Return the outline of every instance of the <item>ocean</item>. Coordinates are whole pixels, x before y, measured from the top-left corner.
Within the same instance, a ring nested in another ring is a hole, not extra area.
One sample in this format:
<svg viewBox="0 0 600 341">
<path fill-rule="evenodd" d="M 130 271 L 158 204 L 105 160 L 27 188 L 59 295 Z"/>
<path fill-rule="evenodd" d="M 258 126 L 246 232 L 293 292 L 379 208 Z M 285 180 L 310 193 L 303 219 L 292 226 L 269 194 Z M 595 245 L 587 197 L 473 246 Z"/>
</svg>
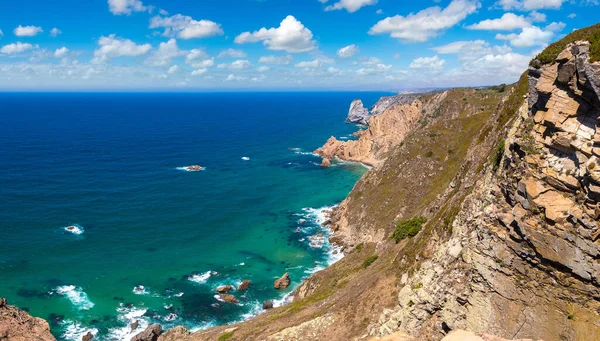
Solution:
<svg viewBox="0 0 600 341">
<path fill-rule="evenodd" d="M 15 305 L 49 321 L 53 334 L 60 340 L 81 340 L 81 336 L 92 330 L 96 340 L 127 340 L 149 324 L 160 323 L 165 329 L 179 324 L 193 330 L 240 321 L 262 312 L 262 301 L 273 300 L 276 306 L 309 275 L 339 259 L 327 241 L 328 231 L 321 226 L 324 210 L 342 201 L 367 169 L 354 163 L 339 163 L 325 169 L 311 152 L 332 136 L 348 140 L 357 127 L 343 122 L 351 101 L 358 96 L 369 106 L 385 93 L 302 93 L 0 93 L 0 274 L 0 295 Z M 221 285 L 237 286 L 243 279 L 253 282 L 245 292 L 231 291 L 239 300 L 238 304 L 223 303 L 214 290 Z M 288 271 L 293 284 L 286 290 L 274 290 L 273 281 Z M 204 171 L 190 172 L 181 167 L 200 165 Z M 139 320 L 139 329 L 131 333 L 129 324 Z"/>
</svg>

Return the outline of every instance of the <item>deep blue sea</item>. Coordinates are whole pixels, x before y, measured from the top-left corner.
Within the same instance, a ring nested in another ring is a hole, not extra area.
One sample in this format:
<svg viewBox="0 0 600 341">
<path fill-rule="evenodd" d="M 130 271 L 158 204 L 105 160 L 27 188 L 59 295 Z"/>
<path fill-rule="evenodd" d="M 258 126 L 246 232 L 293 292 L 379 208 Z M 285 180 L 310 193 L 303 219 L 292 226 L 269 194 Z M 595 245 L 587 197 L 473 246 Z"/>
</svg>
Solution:
<svg viewBox="0 0 600 341">
<path fill-rule="evenodd" d="M 166 328 L 180 324 L 194 330 L 239 321 L 260 313 L 265 299 L 283 305 L 285 296 L 307 276 L 339 258 L 326 241 L 327 232 L 319 223 L 324 208 L 342 201 L 366 169 L 356 164 L 338 164 L 326 169 L 319 167 L 320 159 L 310 154 L 330 137 L 347 138 L 358 128 L 343 122 L 351 101 L 359 96 L 368 106 L 374 104 L 383 93 L 2 93 L 0 99 L 0 295 L 34 315 L 47 319 L 58 340 L 80 340 L 82 335 L 92 330 L 98 340 L 128 340 L 133 334 L 128 326 L 134 321 L 141 323 L 138 332 L 150 323 L 160 323 Z M 231 291 L 241 302 L 233 305 L 220 301 L 214 290 L 225 283 L 235 286 L 244 278 L 253 282 L 246 292 Z M 293 282 L 287 290 L 275 291 L 272 282 L 287 271 Z M 201 165 L 205 171 L 187 172 L 179 167 Z M 66 231 L 65 227 L 75 225 L 79 231 Z M 319 233 L 325 241 L 321 246 Z"/>
</svg>

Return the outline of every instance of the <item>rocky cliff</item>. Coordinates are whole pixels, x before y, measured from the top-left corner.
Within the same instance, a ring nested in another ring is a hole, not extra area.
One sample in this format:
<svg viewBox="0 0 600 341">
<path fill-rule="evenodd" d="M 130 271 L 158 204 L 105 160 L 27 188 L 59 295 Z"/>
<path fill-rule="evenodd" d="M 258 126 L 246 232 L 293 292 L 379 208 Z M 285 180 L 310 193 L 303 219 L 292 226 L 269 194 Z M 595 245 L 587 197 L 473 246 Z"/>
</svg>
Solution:
<svg viewBox="0 0 600 341">
<path fill-rule="evenodd" d="M 363 102 L 359 99 L 355 99 L 351 104 L 346 121 L 346 122 L 351 123 L 356 123 L 364 125 L 368 124 L 370 116 L 368 109 L 363 107 Z"/>
<path fill-rule="evenodd" d="M 0 297 L 0 340 L 15 341 L 30 341 L 34 340 L 39 341 L 55 341 L 55 339 L 50 332 L 48 323 L 42 319 L 33 317 L 25 312 L 20 310 L 13 306 L 8 305 L 6 299 Z"/>
</svg>

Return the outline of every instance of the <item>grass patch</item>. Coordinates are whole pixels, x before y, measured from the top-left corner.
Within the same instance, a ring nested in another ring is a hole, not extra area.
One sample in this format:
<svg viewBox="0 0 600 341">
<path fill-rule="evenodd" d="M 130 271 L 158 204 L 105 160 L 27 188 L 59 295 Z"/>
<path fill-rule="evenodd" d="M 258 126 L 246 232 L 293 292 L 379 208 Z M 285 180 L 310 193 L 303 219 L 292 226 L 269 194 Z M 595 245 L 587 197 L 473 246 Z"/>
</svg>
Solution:
<svg viewBox="0 0 600 341">
<path fill-rule="evenodd" d="M 551 44 L 539 54 L 530 63 L 531 66 L 538 68 L 543 65 L 553 63 L 561 52 L 563 51 L 568 44 L 580 40 L 585 40 L 590 42 L 590 62 L 600 61 L 600 24 L 596 24 L 573 32 L 557 42 Z"/>
<path fill-rule="evenodd" d="M 494 171 L 498 169 L 502 161 L 504 155 L 505 145 L 505 140 L 501 139 L 498 143 L 493 152 L 492 161 Z"/>
<path fill-rule="evenodd" d="M 355 249 L 357 253 L 360 253 L 362 250 L 364 246 L 364 243 L 361 243 L 357 245 Z"/>
<path fill-rule="evenodd" d="M 231 339 L 233 336 L 234 332 L 226 332 L 228 333 L 221 334 L 218 339 L 218 341 L 223 341 Z"/>
<path fill-rule="evenodd" d="M 420 231 L 423 224 L 428 220 L 423 217 L 414 217 L 408 220 L 403 220 L 396 223 L 396 227 L 392 237 L 397 243 L 404 239 L 408 237 L 413 237 L 417 235 Z"/>
<path fill-rule="evenodd" d="M 432 157 L 433 156 L 433 152 L 431 151 L 429 151 L 425 153 L 424 156 L 428 158 Z"/>
<path fill-rule="evenodd" d="M 374 255 L 369 257 L 363 262 L 363 268 L 367 268 L 378 259 L 378 255 Z"/>
</svg>

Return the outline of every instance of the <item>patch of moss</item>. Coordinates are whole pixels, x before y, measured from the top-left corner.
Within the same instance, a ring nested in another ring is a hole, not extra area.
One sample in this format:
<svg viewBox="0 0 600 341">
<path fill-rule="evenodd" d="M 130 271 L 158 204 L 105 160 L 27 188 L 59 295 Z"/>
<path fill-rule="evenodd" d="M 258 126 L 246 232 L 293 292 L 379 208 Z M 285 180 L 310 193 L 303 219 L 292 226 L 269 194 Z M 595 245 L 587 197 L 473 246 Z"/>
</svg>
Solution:
<svg viewBox="0 0 600 341">
<path fill-rule="evenodd" d="M 357 253 L 360 253 L 362 250 L 364 246 L 364 243 L 361 243 L 357 245 L 355 249 Z"/>
<path fill-rule="evenodd" d="M 425 153 L 424 156 L 428 158 L 433 156 L 433 152 L 431 151 L 429 151 Z"/>
<path fill-rule="evenodd" d="M 556 42 L 551 44 L 539 54 L 537 55 L 535 59 L 531 61 L 530 66 L 537 67 L 554 62 L 558 56 L 565 48 L 570 43 L 580 40 L 585 40 L 590 42 L 590 61 L 592 62 L 600 60 L 600 23 L 592 26 L 574 31 L 562 39 Z M 540 62 L 536 64 L 536 60 Z"/>
<path fill-rule="evenodd" d="M 505 140 L 501 139 L 498 143 L 493 152 L 492 159 L 493 169 L 496 170 L 498 169 L 502 161 L 504 155 L 505 145 Z"/>
<path fill-rule="evenodd" d="M 228 333 L 221 334 L 218 339 L 218 341 L 223 341 L 231 339 L 233 336 L 234 332 L 226 332 Z"/>
<path fill-rule="evenodd" d="M 413 237 L 417 235 L 420 231 L 424 223 L 426 223 L 427 219 L 423 217 L 414 217 L 408 220 L 403 220 L 396 223 L 396 227 L 392 237 L 397 243 L 404 239 L 408 237 Z"/>
<path fill-rule="evenodd" d="M 364 261 L 363 266 L 363 268 L 367 268 L 374 262 L 378 259 L 378 255 L 374 255 L 369 257 Z"/>
</svg>

